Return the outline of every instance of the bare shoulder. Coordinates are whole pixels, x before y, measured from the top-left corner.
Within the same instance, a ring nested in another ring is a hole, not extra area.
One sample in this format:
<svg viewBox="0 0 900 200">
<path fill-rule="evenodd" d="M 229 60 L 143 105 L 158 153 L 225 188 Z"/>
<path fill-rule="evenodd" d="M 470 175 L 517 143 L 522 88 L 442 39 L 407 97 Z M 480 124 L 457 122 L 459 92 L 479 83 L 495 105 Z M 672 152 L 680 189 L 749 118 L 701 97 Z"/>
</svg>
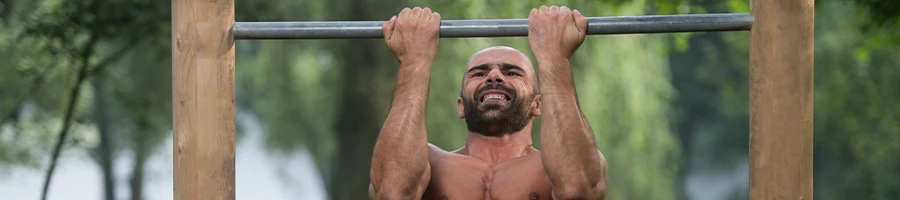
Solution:
<svg viewBox="0 0 900 200">
<path fill-rule="evenodd" d="M 434 144 L 428 143 L 428 149 L 429 157 L 437 157 L 442 156 L 447 153 L 450 153 L 447 151 L 442 149 Z"/>
</svg>

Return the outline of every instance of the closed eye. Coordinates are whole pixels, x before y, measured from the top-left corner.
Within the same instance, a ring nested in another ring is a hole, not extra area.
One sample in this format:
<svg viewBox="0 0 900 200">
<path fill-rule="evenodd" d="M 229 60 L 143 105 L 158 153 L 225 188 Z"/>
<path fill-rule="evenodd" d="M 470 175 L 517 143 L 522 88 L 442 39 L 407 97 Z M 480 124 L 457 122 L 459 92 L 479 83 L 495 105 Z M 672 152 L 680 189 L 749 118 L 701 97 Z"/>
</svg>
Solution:
<svg viewBox="0 0 900 200">
<path fill-rule="evenodd" d="M 520 76 L 520 74 L 515 72 L 507 72 L 506 76 Z"/>
</svg>

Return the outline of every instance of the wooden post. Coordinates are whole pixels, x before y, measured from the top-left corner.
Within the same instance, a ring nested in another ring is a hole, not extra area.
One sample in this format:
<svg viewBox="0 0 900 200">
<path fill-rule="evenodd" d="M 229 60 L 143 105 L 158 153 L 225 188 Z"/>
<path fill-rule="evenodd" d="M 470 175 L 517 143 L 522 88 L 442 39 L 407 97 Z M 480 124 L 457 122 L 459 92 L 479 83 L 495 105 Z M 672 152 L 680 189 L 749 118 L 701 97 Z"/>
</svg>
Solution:
<svg viewBox="0 0 900 200">
<path fill-rule="evenodd" d="M 813 198 L 813 116 L 814 0 L 751 0 L 751 12 L 755 17 L 750 36 L 750 184 L 750 199 L 775 199 L 808 200 Z"/>
<path fill-rule="evenodd" d="M 172 0 L 173 96 L 174 152 L 174 195 L 176 200 L 235 200 L 235 132 L 234 75 L 235 51 L 231 28 L 234 23 L 234 0 Z"/>
</svg>

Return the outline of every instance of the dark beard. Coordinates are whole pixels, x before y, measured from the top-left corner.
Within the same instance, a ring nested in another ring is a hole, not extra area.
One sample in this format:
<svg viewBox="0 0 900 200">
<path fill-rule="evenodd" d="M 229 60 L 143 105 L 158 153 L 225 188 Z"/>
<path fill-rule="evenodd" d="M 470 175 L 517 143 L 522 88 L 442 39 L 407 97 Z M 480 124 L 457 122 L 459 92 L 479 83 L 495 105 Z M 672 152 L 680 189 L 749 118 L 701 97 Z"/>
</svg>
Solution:
<svg viewBox="0 0 900 200">
<path fill-rule="evenodd" d="M 529 120 L 530 109 L 528 109 L 532 99 L 519 97 L 514 90 L 497 85 L 483 87 L 477 91 L 472 99 L 463 98 L 465 119 L 469 131 L 487 136 L 495 137 L 499 137 L 522 130 L 527 124 Z M 517 97 L 510 101 L 505 109 L 495 105 L 488 105 L 483 108 L 485 110 L 479 110 L 477 103 L 480 102 L 480 99 L 476 99 L 480 94 L 489 89 L 496 89 L 505 91 L 512 97 Z M 499 110 L 499 116 L 491 117 L 485 116 L 484 111 Z"/>
</svg>

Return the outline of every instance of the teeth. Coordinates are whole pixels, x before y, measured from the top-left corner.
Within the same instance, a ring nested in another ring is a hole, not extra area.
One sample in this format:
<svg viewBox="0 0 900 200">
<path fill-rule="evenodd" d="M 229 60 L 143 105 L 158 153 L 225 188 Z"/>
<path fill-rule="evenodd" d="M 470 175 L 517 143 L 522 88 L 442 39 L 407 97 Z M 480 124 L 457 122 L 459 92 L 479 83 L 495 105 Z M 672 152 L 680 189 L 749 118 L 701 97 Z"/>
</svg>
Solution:
<svg viewBox="0 0 900 200">
<path fill-rule="evenodd" d="M 484 96 L 484 101 L 493 100 L 505 100 L 505 99 L 504 95 L 500 94 L 489 94 Z"/>
</svg>

